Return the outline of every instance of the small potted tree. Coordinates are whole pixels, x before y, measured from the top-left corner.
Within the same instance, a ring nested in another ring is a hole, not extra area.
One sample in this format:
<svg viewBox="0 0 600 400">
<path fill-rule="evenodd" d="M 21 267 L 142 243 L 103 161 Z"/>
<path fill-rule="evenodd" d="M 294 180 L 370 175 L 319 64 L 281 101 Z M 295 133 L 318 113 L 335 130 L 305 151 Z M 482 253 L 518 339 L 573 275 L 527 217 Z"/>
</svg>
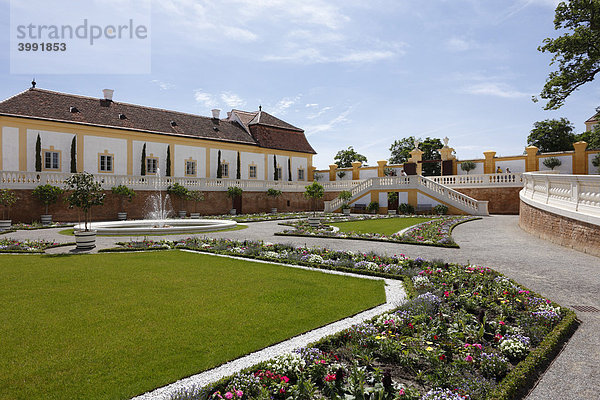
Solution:
<svg viewBox="0 0 600 400">
<path fill-rule="evenodd" d="M 349 191 L 343 191 L 339 193 L 338 198 L 342 200 L 343 202 L 341 207 L 342 211 L 343 214 L 348 215 L 350 214 L 350 207 L 348 202 L 352 197 L 352 193 Z"/>
<path fill-rule="evenodd" d="M 75 207 L 80 208 L 84 215 L 84 230 L 79 229 L 74 232 L 76 239 L 76 247 L 79 249 L 90 249 L 95 247 L 96 235 L 96 230 L 89 230 L 90 215 L 91 207 L 99 205 L 103 205 L 105 194 L 100 184 L 95 182 L 92 174 L 85 172 L 72 174 L 65 182 L 67 188 L 70 192 L 66 200 L 69 204 L 69 208 Z"/>
<path fill-rule="evenodd" d="M 388 214 L 391 215 L 395 215 L 397 212 L 398 206 L 399 196 L 398 192 L 389 192 L 388 195 Z"/>
<path fill-rule="evenodd" d="M 200 214 L 201 213 L 197 212 L 197 207 L 198 203 L 205 200 L 205 196 L 204 192 L 200 191 L 189 191 L 188 194 L 188 198 L 194 202 L 194 212 L 190 213 L 190 217 L 194 219 L 198 219 L 200 218 Z"/>
<path fill-rule="evenodd" d="M 3 207 L 3 213 L 2 220 L 0 220 L 0 231 L 2 231 L 10 229 L 12 222 L 10 218 L 10 208 L 15 204 L 18 199 L 14 191 L 7 189 L 0 189 L 0 203 Z"/>
<path fill-rule="evenodd" d="M 277 204 L 277 199 L 282 195 L 282 191 L 277 189 L 269 188 L 266 193 L 268 197 L 272 198 L 276 206 Z M 273 207 L 272 206 L 271 211 L 272 215 L 277 213 L 277 207 Z"/>
<path fill-rule="evenodd" d="M 468 175 L 470 171 L 475 169 L 476 167 L 476 166 L 475 162 L 471 161 L 465 161 L 461 163 L 461 170 L 465 171 L 467 174 Z"/>
<path fill-rule="evenodd" d="M 236 199 L 242 196 L 243 191 L 240 187 L 234 186 L 231 187 L 228 187 L 227 193 L 227 197 L 232 199 L 232 207 L 230 211 L 231 216 L 232 215 L 236 215 L 237 211 L 235 207 L 235 203 Z"/>
<path fill-rule="evenodd" d="M 44 185 L 39 185 L 33 190 L 32 195 L 38 199 L 45 207 L 45 214 L 41 215 L 40 221 L 44 225 L 48 225 L 52 224 L 52 215 L 48 214 L 49 205 L 57 203 L 59 197 L 63 192 L 62 188 L 48 184 Z"/>
<path fill-rule="evenodd" d="M 553 171 L 555 170 L 553 169 L 561 165 L 563 163 L 556 157 L 548 157 L 543 161 L 543 165 L 548 168 L 549 168 Z"/>
<path fill-rule="evenodd" d="M 112 193 L 119 197 L 120 205 L 120 210 L 117 214 L 118 220 L 123 221 L 127 219 L 127 213 L 124 209 L 125 200 L 131 202 L 136 195 L 134 190 L 124 185 L 120 185 L 111 188 Z"/>
<path fill-rule="evenodd" d="M 322 220 L 316 215 L 316 208 L 317 200 L 324 196 L 324 187 L 316 181 L 310 185 L 306 186 L 304 194 L 305 197 L 311 200 L 311 207 L 313 210 L 313 217 L 308 217 L 308 221 L 309 225 L 314 226 L 318 226 Z"/>
<path fill-rule="evenodd" d="M 168 194 L 179 198 L 180 209 L 178 212 L 179 218 L 185 218 L 188 212 L 184 208 L 184 202 L 188 197 L 188 193 L 189 193 L 188 189 L 178 183 L 174 183 L 173 185 L 168 186 L 167 191 Z"/>
<path fill-rule="evenodd" d="M 376 214 L 379 210 L 379 203 L 375 201 L 373 201 L 369 203 L 366 208 L 367 211 L 372 214 Z"/>
</svg>

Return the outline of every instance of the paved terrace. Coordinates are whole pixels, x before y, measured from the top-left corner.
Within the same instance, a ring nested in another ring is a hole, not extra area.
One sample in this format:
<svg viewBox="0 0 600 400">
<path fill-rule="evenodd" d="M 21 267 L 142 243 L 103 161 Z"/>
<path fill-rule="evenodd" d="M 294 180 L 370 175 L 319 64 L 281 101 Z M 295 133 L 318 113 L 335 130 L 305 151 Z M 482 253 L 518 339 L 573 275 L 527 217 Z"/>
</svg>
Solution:
<svg viewBox="0 0 600 400">
<path fill-rule="evenodd" d="M 537 238 L 521 230 L 518 226 L 518 216 L 492 216 L 457 226 L 452 235 L 461 248 L 452 249 L 365 241 L 276 236 L 272 233 L 286 229 L 275 221 L 251 223 L 247 229 L 235 231 L 210 233 L 198 236 L 221 237 L 242 240 L 260 240 L 330 248 L 335 250 L 370 251 L 388 255 L 403 254 L 412 258 L 419 257 L 462 263 L 470 263 L 489 266 L 541 294 L 564 306 L 585 305 L 600 309 L 600 258 L 556 245 Z M 529 395 L 527 399 L 597 399 L 600 392 L 600 313 L 577 312 L 582 324 L 562 352 Z M 6 236 L 21 239 L 45 239 L 63 242 L 74 241 L 73 237 L 58 235 L 59 229 L 14 232 Z M 129 240 L 127 237 L 97 237 L 97 249 L 111 247 L 117 241 Z M 52 249 L 49 253 L 74 252 L 72 247 Z M 177 239 L 177 234 L 161 238 Z M 162 237 L 149 237 L 156 240 Z"/>
</svg>

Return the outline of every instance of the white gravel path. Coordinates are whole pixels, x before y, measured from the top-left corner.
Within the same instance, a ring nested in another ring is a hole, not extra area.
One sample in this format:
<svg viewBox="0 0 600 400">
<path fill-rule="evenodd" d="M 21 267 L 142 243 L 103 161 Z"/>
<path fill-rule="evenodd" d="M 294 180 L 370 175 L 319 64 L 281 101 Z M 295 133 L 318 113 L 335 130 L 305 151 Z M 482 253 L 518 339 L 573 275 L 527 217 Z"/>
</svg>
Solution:
<svg viewBox="0 0 600 400">
<path fill-rule="evenodd" d="M 365 279 L 384 280 L 385 284 L 386 303 L 358 314 L 302 334 L 285 341 L 247 355 L 229 362 L 218 367 L 178 381 L 155 390 L 133 398 L 133 400 L 168 400 L 174 395 L 183 390 L 189 391 L 194 389 L 203 387 L 224 377 L 232 375 L 243 369 L 292 351 L 297 348 L 304 347 L 324 337 L 346 329 L 353 325 L 370 319 L 378 315 L 396 308 L 405 301 L 406 295 L 401 281 L 340 272 L 336 271 L 324 270 L 278 263 L 270 263 L 280 265 L 332 274 L 351 276 Z M 251 260 L 257 262 L 269 262 L 257 260 Z M 222 257 L 238 258 L 223 255 Z"/>
</svg>

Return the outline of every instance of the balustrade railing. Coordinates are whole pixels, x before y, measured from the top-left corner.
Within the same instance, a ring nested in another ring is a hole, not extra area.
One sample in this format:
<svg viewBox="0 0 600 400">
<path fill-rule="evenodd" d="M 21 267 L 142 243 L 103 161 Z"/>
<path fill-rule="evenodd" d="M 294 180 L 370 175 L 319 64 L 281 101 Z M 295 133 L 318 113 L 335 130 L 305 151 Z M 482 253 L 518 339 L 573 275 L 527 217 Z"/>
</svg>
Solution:
<svg viewBox="0 0 600 400">
<path fill-rule="evenodd" d="M 437 183 L 438 183 L 448 187 L 497 187 L 501 186 L 506 187 L 523 187 L 522 173 L 502 173 L 500 174 L 484 174 L 462 175 L 427 177 Z"/>
<path fill-rule="evenodd" d="M 522 199 L 527 200 L 533 204 L 538 203 L 539 205 L 552 207 L 558 210 L 563 210 L 591 216 L 596 218 L 600 218 L 600 175 L 573 175 L 553 174 L 523 173 L 524 187 L 520 194 Z"/>
</svg>

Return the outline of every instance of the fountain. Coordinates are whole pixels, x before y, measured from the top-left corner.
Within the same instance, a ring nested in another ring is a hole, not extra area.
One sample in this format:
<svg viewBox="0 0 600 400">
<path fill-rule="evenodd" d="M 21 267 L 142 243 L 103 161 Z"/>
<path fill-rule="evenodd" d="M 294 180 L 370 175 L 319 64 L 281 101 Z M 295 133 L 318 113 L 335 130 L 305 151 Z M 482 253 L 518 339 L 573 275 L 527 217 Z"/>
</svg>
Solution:
<svg viewBox="0 0 600 400">
<path fill-rule="evenodd" d="M 98 222 L 90 223 L 91 228 L 101 235 L 156 235 L 176 233 L 193 233 L 228 229 L 237 226 L 236 221 L 226 220 L 179 219 L 173 219 L 169 218 L 173 213 L 170 201 L 168 194 L 163 194 L 160 176 L 160 170 L 157 169 L 155 184 L 155 193 L 148 197 L 146 201 L 146 219 L 141 220 Z M 81 229 L 77 225 L 74 229 Z"/>
</svg>

